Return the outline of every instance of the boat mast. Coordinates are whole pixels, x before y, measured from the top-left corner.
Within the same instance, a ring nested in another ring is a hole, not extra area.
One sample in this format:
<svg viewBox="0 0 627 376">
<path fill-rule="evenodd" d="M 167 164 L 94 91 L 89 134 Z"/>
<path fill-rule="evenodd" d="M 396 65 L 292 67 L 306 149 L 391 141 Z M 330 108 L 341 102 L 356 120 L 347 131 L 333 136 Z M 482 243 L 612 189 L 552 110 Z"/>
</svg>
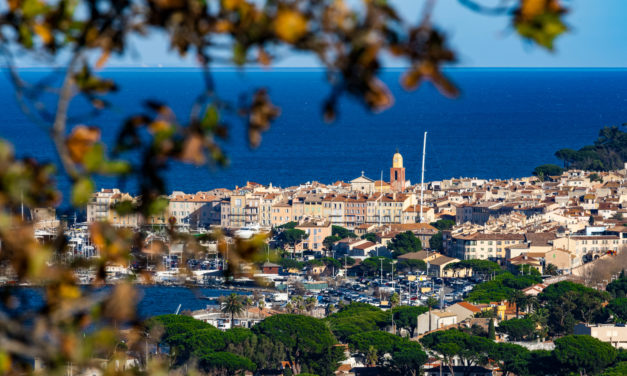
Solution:
<svg viewBox="0 0 627 376">
<path fill-rule="evenodd" d="M 421 180 L 420 202 L 420 223 L 423 223 L 424 220 L 423 215 L 423 210 L 424 188 L 424 176 L 425 162 L 426 148 L 426 144 L 427 132 L 424 132 L 423 145 L 422 161 Z"/>
</svg>

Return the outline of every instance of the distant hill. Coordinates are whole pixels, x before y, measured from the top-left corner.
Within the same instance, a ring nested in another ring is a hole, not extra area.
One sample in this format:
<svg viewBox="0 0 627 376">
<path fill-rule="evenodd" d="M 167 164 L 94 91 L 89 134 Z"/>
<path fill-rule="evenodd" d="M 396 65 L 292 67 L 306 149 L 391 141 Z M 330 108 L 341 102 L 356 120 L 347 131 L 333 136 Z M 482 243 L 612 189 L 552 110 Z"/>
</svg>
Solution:
<svg viewBox="0 0 627 376">
<path fill-rule="evenodd" d="M 609 126 L 601 129 L 598 138 L 593 145 L 587 145 L 578 150 L 569 149 L 567 148 L 558 150 L 554 155 L 562 161 L 565 169 L 577 169 L 595 171 L 609 171 L 623 168 L 624 164 L 627 160 L 627 132 L 622 131 L 618 126 Z"/>
</svg>

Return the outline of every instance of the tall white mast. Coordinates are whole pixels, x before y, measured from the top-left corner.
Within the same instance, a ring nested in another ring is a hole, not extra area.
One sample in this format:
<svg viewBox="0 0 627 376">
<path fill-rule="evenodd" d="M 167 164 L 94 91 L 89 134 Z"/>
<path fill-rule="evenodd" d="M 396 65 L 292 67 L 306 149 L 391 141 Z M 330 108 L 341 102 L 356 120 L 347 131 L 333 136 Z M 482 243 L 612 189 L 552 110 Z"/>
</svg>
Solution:
<svg viewBox="0 0 627 376">
<path fill-rule="evenodd" d="M 426 148 L 426 144 L 427 132 L 424 132 L 423 147 L 422 162 L 421 181 L 420 202 L 420 223 L 423 223 L 424 218 L 423 217 L 423 209 L 424 187 L 424 176 L 425 164 Z"/>
<path fill-rule="evenodd" d="M 381 208 L 382 190 L 382 178 L 383 174 L 381 169 L 380 182 L 380 192 L 379 201 L 379 229 L 380 231 L 381 223 Z"/>
</svg>

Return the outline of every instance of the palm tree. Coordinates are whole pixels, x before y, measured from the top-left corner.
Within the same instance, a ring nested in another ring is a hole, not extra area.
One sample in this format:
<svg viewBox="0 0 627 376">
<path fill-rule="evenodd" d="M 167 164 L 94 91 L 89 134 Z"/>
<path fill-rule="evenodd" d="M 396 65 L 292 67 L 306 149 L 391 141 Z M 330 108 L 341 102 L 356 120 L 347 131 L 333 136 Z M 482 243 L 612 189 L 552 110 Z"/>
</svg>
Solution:
<svg viewBox="0 0 627 376">
<path fill-rule="evenodd" d="M 221 311 L 224 313 L 230 314 L 231 318 L 231 328 L 233 324 L 234 315 L 243 312 L 243 306 L 241 298 L 235 293 L 232 293 L 228 296 L 221 298 L 222 304 Z"/>
<path fill-rule="evenodd" d="M 390 298 L 390 306 L 393 308 L 397 306 L 400 302 L 400 298 L 398 294 L 398 293 L 395 292 Z"/>
<path fill-rule="evenodd" d="M 260 311 L 264 311 L 263 310 L 265 307 L 265 300 L 261 299 L 262 300 L 259 300 L 257 304 L 258 304 L 258 309 L 259 307 Z"/>
<path fill-rule="evenodd" d="M 555 264 L 549 263 L 548 265 L 547 263 L 545 270 L 545 274 L 549 275 L 554 276 L 558 275 L 558 270 Z"/>
</svg>

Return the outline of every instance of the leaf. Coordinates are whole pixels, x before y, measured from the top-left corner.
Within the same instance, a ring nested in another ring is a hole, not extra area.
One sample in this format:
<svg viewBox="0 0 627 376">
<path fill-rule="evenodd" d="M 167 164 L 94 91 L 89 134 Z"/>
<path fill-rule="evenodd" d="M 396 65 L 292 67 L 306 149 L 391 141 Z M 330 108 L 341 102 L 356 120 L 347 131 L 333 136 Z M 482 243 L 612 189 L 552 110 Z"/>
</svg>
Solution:
<svg viewBox="0 0 627 376">
<path fill-rule="evenodd" d="M 38 23 L 33 26 L 33 28 L 34 32 L 40 37 L 44 44 L 51 44 L 53 41 L 53 37 L 50 28 L 46 25 Z"/>
<path fill-rule="evenodd" d="M 66 141 L 66 145 L 71 159 L 76 163 L 82 163 L 86 153 L 91 147 L 95 143 L 100 140 L 100 136 L 101 134 L 99 129 L 95 127 L 88 127 L 83 125 L 79 125 L 74 128 Z"/>
<path fill-rule="evenodd" d="M 289 43 L 293 43 L 297 41 L 307 33 L 308 27 L 308 20 L 300 12 L 289 9 L 279 10 L 279 11 L 274 22 L 274 29 L 277 36 L 281 39 Z"/>
<path fill-rule="evenodd" d="M 76 207 L 81 207 L 86 205 L 90 199 L 91 195 L 95 189 L 95 185 L 91 179 L 87 177 L 82 177 L 75 182 L 72 188 L 71 199 L 72 205 Z"/>
<path fill-rule="evenodd" d="M 203 137 L 197 134 L 192 134 L 186 138 L 183 145 L 183 149 L 181 155 L 181 160 L 198 165 L 202 165 L 205 161 L 205 157 L 203 148 L 204 144 L 204 140 Z"/>
<path fill-rule="evenodd" d="M 203 118 L 201 124 L 203 128 L 204 129 L 208 131 L 213 130 L 218 123 L 219 119 L 219 113 L 217 109 L 214 105 L 209 105 L 206 110 Z"/>
<path fill-rule="evenodd" d="M 83 158 L 83 164 L 88 172 L 95 172 L 99 170 L 105 158 L 104 153 L 104 145 L 100 143 L 96 143 L 91 145 L 85 154 Z"/>
<path fill-rule="evenodd" d="M 168 208 L 169 202 L 166 198 L 160 197 L 158 197 L 149 204 L 148 214 L 151 215 L 159 215 L 165 213 L 166 209 Z"/>
</svg>

